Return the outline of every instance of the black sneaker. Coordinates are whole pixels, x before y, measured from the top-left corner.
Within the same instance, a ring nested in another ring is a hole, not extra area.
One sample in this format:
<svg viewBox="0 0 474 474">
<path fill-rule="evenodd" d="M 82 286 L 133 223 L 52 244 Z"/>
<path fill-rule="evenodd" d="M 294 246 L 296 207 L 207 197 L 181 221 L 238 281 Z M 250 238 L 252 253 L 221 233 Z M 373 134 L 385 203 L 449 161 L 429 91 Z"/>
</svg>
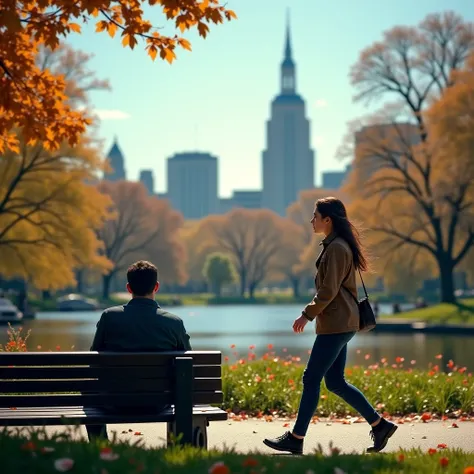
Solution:
<svg viewBox="0 0 474 474">
<path fill-rule="evenodd" d="M 290 431 L 288 431 L 281 436 L 274 439 L 264 439 L 264 444 L 269 447 L 276 450 L 281 451 L 289 452 L 293 454 L 297 454 L 299 455 L 303 454 L 303 439 L 298 439 L 292 435 Z"/>
<path fill-rule="evenodd" d="M 395 432 L 398 428 L 396 425 L 382 418 L 379 424 L 373 428 L 369 434 L 374 442 L 374 446 L 367 449 L 367 452 L 378 452 L 385 448 L 387 444 L 389 439 Z"/>
</svg>

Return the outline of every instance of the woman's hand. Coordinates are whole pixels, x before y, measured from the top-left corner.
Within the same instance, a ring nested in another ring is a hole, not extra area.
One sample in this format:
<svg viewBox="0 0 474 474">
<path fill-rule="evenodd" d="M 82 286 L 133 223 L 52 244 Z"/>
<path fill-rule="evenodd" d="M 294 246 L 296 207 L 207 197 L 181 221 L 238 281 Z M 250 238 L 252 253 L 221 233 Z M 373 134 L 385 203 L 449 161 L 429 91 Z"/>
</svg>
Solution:
<svg viewBox="0 0 474 474">
<path fill-rule="evenodd" d="M 309 321 L 308 320 L 305 316 L 302 315 L 294 321 L 293 326 L 293 331 L 296 333 L 301 333 L 303 332 L 306 325 Z"/>
</svg>

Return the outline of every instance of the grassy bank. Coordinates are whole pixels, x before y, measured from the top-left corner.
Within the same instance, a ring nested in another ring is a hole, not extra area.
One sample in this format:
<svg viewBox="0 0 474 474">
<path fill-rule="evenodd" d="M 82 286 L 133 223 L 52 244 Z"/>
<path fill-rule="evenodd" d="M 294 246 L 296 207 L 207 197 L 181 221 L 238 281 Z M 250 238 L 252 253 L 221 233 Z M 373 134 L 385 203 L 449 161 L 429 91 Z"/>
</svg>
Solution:
<svg viewBox="0 0 474 474">
<path fill-rule="evenodd" d="M 29 438 L 0 432 L 0 464 L 4 473 L 41 474 L 49 474 L 53 472 L 70 472 L 78 474 L 100 473 L 115 474 L 135 473 L 150 474 L 164 473 L 169 474 L 230 474 L 234 473 L 249 474 L 264 473 L 269 474 L 286 472 L 293 473 L 320 473 L 341 474 L 357 472 L 384 473 L 404 473 L 431 474 L 440 472 L 474 474 L 474 454 L 457 450 L 433 448 L 431 453 L 414 450 L 372 455 L 340 455 L 336 449 L 326 456 L 319 450 L 308 456 L 272 456 L 256 454 L 244 455 L 230 451 L 202 451 L 194 448 L 146 449 L 140 445 L 132 445 L 115 442 L 108 446 L 92 443 L 73 441 L 68 437 L 49 437 L 43 432 L 33 432 Z"/>
<path fill-rule="evenodd" d="M 355 366 L 346 369 L 346 375 L 348 380 L 363 391 L 369 400 L 379 411 L 394 415 L 427 414 L 424 416 L 463 416 L 474 415 L 474 379 L 466 367 L 457 367 L 453 361 L 444 360 L 441 354 L 427 368 L 417 367 L 416 361 L 407 361 L 401 356 L 392 361 L 384 359 L 376 361 L 366 368 Z M 271 344 L 269 350 L 261 359 L 256 360 L 252 350 L 244 357 L 237 356 L 235 361 L 226 361 L 223 372 L 224 408 L 236 413 L 243 411 L 250 415 L 265 416 L 275 413 L 291 416 L 297 412 L 301 391 L 301 382 L 304 368 L 299 357 L 280 357 L 271 351 Z M 357 415 L 354 411 L 338 397 L 327 390 L 323 383 L 320 402 L 316 414 L 320 416 L 338 416 Z M 364 359 L 371 360 L 368 353 Z"/>
<path fill-rule="evenodd" d="M 450 323 L 467 323 L 474 324 L 474 299 L 464 299 L 455 304 L 447 304 L 445 303 L 433 305 L 426 308 L 418 309 L 401 313 L 396 315 L 389 315 L 386 317 L 395 317 L 400 319 L 409 320 L 424 321 L 432 323 L 439 323 L 443 324 Z"/>
</svg>

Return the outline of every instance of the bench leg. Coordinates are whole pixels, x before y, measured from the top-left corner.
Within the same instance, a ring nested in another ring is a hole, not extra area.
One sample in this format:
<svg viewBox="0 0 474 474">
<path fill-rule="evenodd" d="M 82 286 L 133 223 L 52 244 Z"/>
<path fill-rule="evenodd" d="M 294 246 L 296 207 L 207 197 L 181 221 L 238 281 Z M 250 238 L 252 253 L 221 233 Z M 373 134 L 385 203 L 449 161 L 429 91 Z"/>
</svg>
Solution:
<svg viewBox="0 0 474 474">
<path fill-rule="evenodd" d="M 192 442 L 192 446 L 198 447 L 207 450 L 208 446 L 207 427 L 209 426 L 209 422 L 206 418 L 201 416 L 202 417 L 193 417 L 193 425 Z M 175 422 L 167 422 L 167 446 L 170 446 L 174 444 L 176 440 L 176 426 Z"/>
<path fill-rule="evenodd" d="M 207 427 L 209 423 L 207 419 L 203 417 L 194 417 L 193 420 L 193 440 L 192 444 L 193 446 L 207 450 L 208 448 Z"/>
</svg>

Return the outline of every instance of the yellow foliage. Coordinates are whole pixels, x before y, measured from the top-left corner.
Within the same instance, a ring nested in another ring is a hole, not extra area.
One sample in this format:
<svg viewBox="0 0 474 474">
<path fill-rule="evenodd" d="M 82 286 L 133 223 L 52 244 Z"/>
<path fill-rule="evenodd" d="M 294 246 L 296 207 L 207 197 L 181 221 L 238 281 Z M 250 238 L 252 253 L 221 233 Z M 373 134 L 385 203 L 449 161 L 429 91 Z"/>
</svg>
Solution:
<svg viewBox="0 0 474 474">
<path fill-rule="evenodd" d="M 23 143 L 21 147 L 21 155 L 8 151 L 0 161 L 0 269 L 2 275 L 8 277 L 25 277 L 38 289 L 59 289 L 74 283 L 74 269 L 79 266 L 97 268 L 104 271 L 109 265 L 108 259 L 98 256 L 100 245 L 95 233 L 102 225 L 108 214 L 107 208 L 111 201 L 92 185 L 95 172 L 101 168 L 102 162 L 94 146 L 84 138 L 76 147 L 72 148 L 64 143 L 57 152 L 49 152 L 39 145 L 29 146 Z"/>
</svg>

